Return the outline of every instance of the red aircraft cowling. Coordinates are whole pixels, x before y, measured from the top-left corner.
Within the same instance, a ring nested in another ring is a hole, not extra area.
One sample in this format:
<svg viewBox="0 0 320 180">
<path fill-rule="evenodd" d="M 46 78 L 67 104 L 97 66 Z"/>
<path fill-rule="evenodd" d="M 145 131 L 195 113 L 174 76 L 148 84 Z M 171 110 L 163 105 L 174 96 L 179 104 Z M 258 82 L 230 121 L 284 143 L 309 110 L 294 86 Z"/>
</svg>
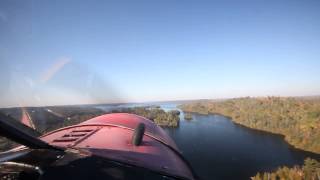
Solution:
<svg viewBox="0 0 320 180">
<path fill-rule="evenodd" d="M 143 117 L 131 114 L 123 113 L 117 113 L 113 114 L 107 114 L 93 118 L 77 125 L 67 127 L 56 130 L 42 136 L 41 139 L 52 145 L 56 146 L 79 149 L 84 149 L 95 155 L 114 160 L 131 164 L 167 174 L 188 179 L 195 179 L 191 168 L 181 155 L 174 141 L 158 126 L 153 122 Z M 132 138 L 135 128 L 142 122 L 145 126 L 145 130 L 142 142 L 142 144 L 138 146 L 132 145 Z"/>
</svg>

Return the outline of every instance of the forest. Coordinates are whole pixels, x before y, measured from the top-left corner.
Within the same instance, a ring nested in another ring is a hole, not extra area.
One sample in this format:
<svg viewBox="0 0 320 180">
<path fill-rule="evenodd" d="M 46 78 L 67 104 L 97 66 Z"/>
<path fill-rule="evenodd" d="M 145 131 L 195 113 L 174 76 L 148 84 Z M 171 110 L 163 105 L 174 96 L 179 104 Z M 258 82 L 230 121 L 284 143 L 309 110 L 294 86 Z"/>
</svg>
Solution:
<svg viewBox="0 0 320 180">
<path fill-rule="evenodd" d="M 304 160 L 304 164 L 302 167 L 296 166 L 292 168 L 284 167 L 282 167 L 277 170 L 273 172 L 272 172 L 259 173 L 250 179 L 255 180 L 284 180 L 288 179 L 289 180 L 319 180 L 320 178 L 320 162 L 317 161 L 313 159 L 308 158 Z"/>
<path fill-rule="evenodd" d="M 180 116 L 179 118 L 180 112 L 177 110 L 172 110 L 167 112 L 162 109 L 159 107 L 135 107 L 131 108 L 123 108 L 111 111 L 113 113 L 121 112 L 130 113 L 142 116 L 148 119 L 154 121 L 157 125 L 161 126 L 174 127 L 180 126 L 179 125 Z"/>
<path fill-rule="evenodd" d="M 316 153 L 320 153 L 320 98 L 303 98 L 281 97 L 272 97 L 254 98 L 247 97 L 243 98 L 238 98 L 219 101 L 202 101 L 184 104 L 179 107 L 185 112 L 191 112 L 203 114 L 220 114 L 231 118 L 234 122 L 250 128 L 261 130 L 285 136 L 285 140 L 297 148 Z"/>
</svg>

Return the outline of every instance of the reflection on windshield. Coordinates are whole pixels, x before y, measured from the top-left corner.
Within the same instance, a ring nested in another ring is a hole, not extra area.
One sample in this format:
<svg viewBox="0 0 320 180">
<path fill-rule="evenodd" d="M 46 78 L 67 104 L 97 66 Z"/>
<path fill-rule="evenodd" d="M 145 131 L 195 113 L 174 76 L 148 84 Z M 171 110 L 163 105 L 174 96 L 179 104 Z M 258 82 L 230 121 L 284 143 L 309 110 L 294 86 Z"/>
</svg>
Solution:
<svg viewBox="0 0 320 180">
<path fill-rule="evenodd" d="M 84 149 L 125 149 L 128 165 L 135 166 L 134 161 L 144 162 L 145 156 L 154 153 L 164 162 L 152 163 L 164 171 L 170 171 L 166 163 L 179 159 L 187 170 L 176 170 L 176 174 L 193 174 L 193 179 L 250 179 L 320 179 L 320 63 L 319 59 L 320 31 L 320 2 L 287 0 L 267 2 L 257 1 L 208 1 L 199 3 L 195 1 L 182 2 L 174 1 L 98 1 L 94 2 L 62 1 L 37 1 L 19 2 L 15 0 L 1 0 L 0 5 L 0 115 L 0 162 L 0 175 L 3 167 L 16 166 L 26 171 L 46 166 L 46 164 L 21 164 L 19 158 L 8 162 L 8 153 L 50 148 L 63 151 L 78 150 L 75 145 L 80 142 L 87 143 Z M 115 114 L 112 124 L 106 119 L 97 122 L 92 129 L 108 126 L 115 137 L 109 145 L 104 142 L 108 135 L 88 141 L 95 132 L 87 133 L 62 134 L 60 130 L 88 126 L 84 122 L 107 114 Z M 151 135 L 137 126 L 135 118 L 120 119 L 122 113 L 139 115 L 160 128 L 158 135 Z M 62 138 L 68 145 L 53 145 L 53 140 L 42 138 L 47 134 L 54 134 Z M 117 170 L 108 168 L 99 173 L 115 174 L 112 178 L 124 179 L 124 175 Z M 143 142 L 141 147 L 132 146 L 132 133 Z M 127 157 L 137 151 L 139 155 L 131 159 Z M 113 131 L 111 127 L 123 128 Z M 163 153 L 164 149 L 174 154 Z M 120 134 L 124 128 L 128 132 Z M 163 146 L 155 146 L 156 142 Z"/>
</svg>

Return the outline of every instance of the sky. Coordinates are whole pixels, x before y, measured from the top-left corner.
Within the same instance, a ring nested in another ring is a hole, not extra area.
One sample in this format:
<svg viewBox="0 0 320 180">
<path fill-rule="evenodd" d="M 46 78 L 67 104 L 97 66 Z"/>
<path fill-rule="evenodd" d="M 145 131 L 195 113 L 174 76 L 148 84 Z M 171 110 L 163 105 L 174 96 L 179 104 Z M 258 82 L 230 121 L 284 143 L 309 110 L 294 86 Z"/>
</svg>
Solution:
<svg viewBox="0 0 320 180">
<path fill-rule="evenodd" d="M 170 100 L 229 98 L 247 96 L 299 96 L 320 95 L 320 1 L 283 0 L 265 1 L 260 0 L 244 1 L 236 0 L 204 1 L 152 0 L 142 1 L 106 0 L 102 1 L 45 0 L 33 1 L 1 0 L 0 5 L 0 107 L 72 104 L 161 101 Z"/>
</svg>

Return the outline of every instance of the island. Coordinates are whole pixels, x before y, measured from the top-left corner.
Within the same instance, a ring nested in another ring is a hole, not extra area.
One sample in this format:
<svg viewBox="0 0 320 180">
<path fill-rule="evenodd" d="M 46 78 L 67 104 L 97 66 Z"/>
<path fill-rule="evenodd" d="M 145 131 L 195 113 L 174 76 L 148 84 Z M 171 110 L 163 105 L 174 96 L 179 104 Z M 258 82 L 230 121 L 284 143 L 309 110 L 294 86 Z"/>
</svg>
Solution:
<svg viewBox="0 0 320 180">
<path fill-rule="evenodd" d="M 145 117 L 150 120 L 155 122 L 158 125 L 164 127 L 176 127 L 179 125 L 180 117 L 179 118 L 180 112 L 176 110 L 172 110 L 167 112 L 162 109 L 159 107 L 134 107 L 132 108 L 123 108 L 111 111 L 111 113 L 130 113 L 138 115 Z"/>
<path fill-rule="evenodd" d="M 192 114 L 190 113 L 186 113 L 188 112 L 184 113 L 184 119 L 187 120 L 192 120 Z"/>
</svg>

